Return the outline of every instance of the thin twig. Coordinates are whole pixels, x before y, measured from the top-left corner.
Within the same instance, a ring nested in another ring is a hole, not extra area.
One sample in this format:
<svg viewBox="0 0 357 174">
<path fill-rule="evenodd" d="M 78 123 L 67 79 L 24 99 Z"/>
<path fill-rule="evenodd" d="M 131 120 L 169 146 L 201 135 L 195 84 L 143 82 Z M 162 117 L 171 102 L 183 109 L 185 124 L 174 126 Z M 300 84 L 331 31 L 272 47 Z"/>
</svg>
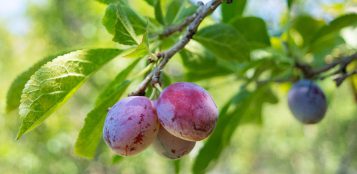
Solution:
<svg viewBox="0 0 357 174">
<path fill-rule="evenodd" d="M 198 4 L 199 6 L 198 10 L 192 15 L 187 17 L 182 23 L 174 26 L 171 26 L 164 30 L 159 36 L 160 38 L 164 38 L 168 37 L 177 32 L 181 32 L 182 31 L 191 23 L 192 23 L 197 16 L 200 9 L 204 4 L 201 3 L 203 2 L 199 2 Z"/>
<path fill-rule="evenodd" d="M 343 74 L 340 76 L 334 79 L 334 80 L 336 84 L 336 86 L 340 86 L 347 78 L 357 74 L 357 69 L 354 69 L 356 70 Z"/>
<path fill-rule="evenodd" d="M 208 3 L 204 5 L 203 5 L 198 9 L 197 14 L 195 18 L 188 26 L 187 30 L 183 36 L 176 44 L 166 51 L 159 53 L 158 53 L 157 57 L 161 60 L 157 67 L 147 75 L 143 81 L 139 85 L 136 90 L 131 93 L 130 96 L 140 95 L 144 95 L 146 89 L 150 83 L 151 82 L 154 84 L 159 83 L 159 79 L 161 71 L 175 54 L 184 48 L 189 42 L 192 38 L 195 33 L 196 33 L 199 26 L 205 17 L 206 17 L 212 12 L 221 4 L 222 4 L 223 0 L 213 0 Z"/>
<path fill-rule="evenodd" d="M 314 69 L 309 65 L 298 62 L 294 65 L 301 70 L 306 78 L 312 79 L 318 76 L 319 76 L 318 79 L 322 80 L 328 77 L 339 75 L 341 75 L 333 80 L 336 82 L 336 86 L 340 86 L 343 82 L 345 80 L 349 77 L 354 75 L 357 74 L 357 70 L 352 71 L 350 72 L 346 72 L 346 67 L 355 60 L 357 60 L 357 53 L 356 53 L 349 56 L 343 57 L 330 64 L 326 64 L 325 66 L 318 68 Z M 290 77 L 286 77 L 279 79 L 272 79 L 257 81 L 258 84 L 263 84 L 272 82 L 275 83 L 279 83 L 292 82 L 296 81 L 300 78 L 296 76 L 292 76 Z M 341 67 L 331 73 L 321 76 L 321 74 L 322 74 L 336 67 L 336 66 L 340 66 Z"/>
<path fill-rule="evenodd" d="M 355 53 L 349 56 L 343 57 L 330 64 L 328 64 L 320 68 L 314 69 L 309 65 L 298 62 L 296 63 L 296 67 L 300 69 L 304 74 L 305 77 L 308 78 L 313 78 L 317 76 L 334 68 L 339 65 L 341 67 L 337 71 L 332 74 L 335 74 L 344 73 L 345 70 L 348 64 L 349 64 L 355 60 L 357 60 L 357 53 Z"/>
</svg>

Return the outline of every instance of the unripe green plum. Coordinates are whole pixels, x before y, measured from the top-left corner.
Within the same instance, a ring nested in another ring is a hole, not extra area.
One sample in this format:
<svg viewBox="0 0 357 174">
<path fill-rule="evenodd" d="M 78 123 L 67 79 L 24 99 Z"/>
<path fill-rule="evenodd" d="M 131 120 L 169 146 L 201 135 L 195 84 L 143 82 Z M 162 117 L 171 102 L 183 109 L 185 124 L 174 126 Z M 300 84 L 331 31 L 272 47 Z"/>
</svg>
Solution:
<svg viewBox="0 0 357 174">
<path fill-rule="evenodd" d="M 142 151 L 150 145 L 155 139 L 159 129 L 159 124 L 156 113 L 151 101 L 148 98 L 140 96 L 132 96 L 121 100 L 112 107 L 108 113 L 105 122 L 103 132 L 104 138 L 106 143 L 110 146 L 112 150 L 118 154 L 123 156 L 127 156 L 134 155 Z"/>
<path fill-rule="evenodd" d="M 305 124 L 314 124 L 319 122 L 323 119 L 325 114 L 327 110 L 327 105 L 326 98 L 323 92 L 313 81 L 307 80 L 299 80 L 292 88 L 288 94 L 288 105 L 293 115 L 301 122 Z"/>
<path fill-rule="evenodd" d="M 216 105 L 211 97 L 208 92 L 199 86 L 192 83 L 182 82 L 178 82 L 180 83 L 175 83 L 167 87 L 160 95 L 157 101 L 156 107 L 159 120 L 162 126 L 171 134 L 182 139 L 190 141 L 199 141 L 204 139 L 208 137 L 211 133 L 215 127 L 218 115 L 218 111 Z"/>
<path fill-rule="evenodd" d="M 194 147 L 196 143 L 196 142 L 184 140 L 174 136 L 168 132 L 162 127 L 160 127 L 160 129 L 156 139 L 153 144 L 154 147 L 157 152 L 162 155 L 168 158 L 173 159 L 177 159 L 189 153 Z"/>
</svg>

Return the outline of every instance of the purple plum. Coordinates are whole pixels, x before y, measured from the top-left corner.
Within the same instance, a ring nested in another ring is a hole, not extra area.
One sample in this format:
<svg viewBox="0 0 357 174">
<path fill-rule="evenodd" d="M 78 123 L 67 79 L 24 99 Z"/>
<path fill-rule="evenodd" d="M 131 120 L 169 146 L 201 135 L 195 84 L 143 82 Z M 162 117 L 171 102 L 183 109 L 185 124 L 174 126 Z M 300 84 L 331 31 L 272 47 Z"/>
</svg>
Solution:
<svg viewBox="0 0 357 174">
<path fill-rule="evenodd" d="M 155 139 L 159 129 L 159 124 L 156 113 L 151 101 L 148 98 L 140 96 L 132 96 L 121 100 L 112 107 L 108 113 L 105 122 L 103 132 L 104 137 L 105 141 L 111 148 L 115 152 L 120 155 L 125 156 L 129 156 L 134 155 L 142 151 L 150 145 Z"/>
<path fill-rule="evenodd" d="M 156 108 L 159 120 L 162 126 L 171 134 L 182 139 L 190 141 L 199 141 L 204 139 L 208 137 L 212 132 L 216 124 L 218 116 L 218 110 L 212 98 L 208 93 L 208 92 L 196 84 L 184 82 L 178 82 L 180 83 L 175 83 L 167 87 L 160 95 L 158 99 L 156 104 Z"/>
<path fill-rule="evenodd" d="M 160 127 L 160 129 L 156 139 L 153 144 L 154 147 L 157 152 L 162 155 L 168 158 L 173 159 L 177 159 L 189 153 L 194 147 L 196 143 L 196 142 L 184 140 L 179 138 L 172 135 L 168 132 L 162 127 Z"/>
<path fill-rule="evenodd" d="M 307 80 L 301 80 L 294 84 L 290 90 L 288 94 L 288 105 L 293 115 L 301 122 L 305 124 L 314 124 L 319 122 L 323 119 L 325 114 L 327 110 L 327 105 L 326 98 L 323 92 L 313 81 Z"/>
</svg>

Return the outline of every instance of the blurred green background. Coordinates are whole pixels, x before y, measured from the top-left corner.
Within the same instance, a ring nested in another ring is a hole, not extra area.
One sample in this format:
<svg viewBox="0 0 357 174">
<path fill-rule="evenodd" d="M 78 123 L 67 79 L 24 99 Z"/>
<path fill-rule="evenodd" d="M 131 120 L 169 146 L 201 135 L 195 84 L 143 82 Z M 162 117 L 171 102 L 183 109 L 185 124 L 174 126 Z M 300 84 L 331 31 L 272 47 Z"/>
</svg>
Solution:
<svg viewBox="0 0 357 174">
<path fill-rule="evenodd" d="M 117 47 L 115 43 L 111 41 L 111 37 L 105 30 L 101 22 L 106 6 L 95 1 L 77 0 L 73 1 L 59 0 L 14 0 L 1 3 L 0 12 L 0 167 L 0 174 L 15 173 L 148 173 L 156 174 L 163 173 L 174 173 L 176 163 L 158 155 L 150 148 L 137 156 L 116 160 L 105 144 L 101 143 L 97 157 L 92 160 L 81 159 L 73 154 L 73 146 L 79 131 L 83 124 L 86 113 L 91 109 L 94 100 L 100 89 L 123 67 L 130 61 L 115 61 L 107 65 L 83 86 L 76 95 L 57 111 L 39 127 L 18 141 L 14 140 L 21 120 L 16 111 L 6 114 L 4 112 L 6 93 L 12 80 L 20 73 L 45 56 L 64 51 L 81 48 L 106 47 Z M 357 107 L 348 83 L 344 83 L 340 88 L 336 88 L 331 80 L 327 79 L 319 84 L 327 94 L 329 101 L 329 109 L 325 119 L 319 125 L 305 126 L 296 121 L 289 112 L 286 100 L 286 93 L 289 88 L 288 84 L 274 85 L 274 92 L 278 95 L 280 102 L 275 105 L 268 105 L 263 109 L 264 125 L 241 125 L 237 130 L 229 147 L 221 154 L 220 159 L 215 166 L 211 168 L 209 173 L 257 173 L 261 174 L 284 173 L 295 173 L 299 174 L 314 173 L 357 173 Z M 356 0 L 310 0 L 308 1 L 299 1 L 295 9 L 295 13 L 306 13 L 320 19 L 328 21 L 345 12 L 356 12 L 357 4 Z M 268 24 L 269 30 L 272 35 L 279 32 L 281 23 L 287 10 L 285 0 L 267 0 L 263 3 L 258 0 L 250 0 L 245 11 L 245 15 L 254 15 L 264 18 Z M 231 83 L 229 76 L 196 82 L 209 90 L 220 108 L 239 88 L 239 84 Z M 175 58 L 167 68 L 167 72 L 175 79 L 184 80 L 184 69 L 181 65 L 180 59 Z M 202 144 L 198 143 L 192 153 L 180 161 L 181 173 L 190 173 L 193 160 Z M 136 0 L 132 2 L 135 7 L 144 11 L 143 1 Z M 356 39 L 349 38 L 348 44 L 356 48 Z M 354 38 L 357 32 L 354 28 Z"/>
</svg>

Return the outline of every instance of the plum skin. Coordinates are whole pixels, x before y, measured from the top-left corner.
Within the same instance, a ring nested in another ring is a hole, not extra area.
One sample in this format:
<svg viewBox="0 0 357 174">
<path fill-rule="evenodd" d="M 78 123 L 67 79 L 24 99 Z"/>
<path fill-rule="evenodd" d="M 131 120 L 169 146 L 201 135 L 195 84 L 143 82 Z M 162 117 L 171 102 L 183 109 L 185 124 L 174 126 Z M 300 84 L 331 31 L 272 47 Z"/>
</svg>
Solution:
<svg viewBox="0 0 357 174">
<path fill-rule="evenodd" d="M 326 98 L 323 92 L 313 81 L 307 80 L 300 80 L 292 87 L 288 94 L 288 105 L 291 111 L 295 118 L 296 118 L 301 122 L 305 124 L 314 124 L 320 122 L 324 117 L 327 110 L 327 105 Z"/>
<path fill-rule="evenodd" d="M 173 159 L 178 159 L 189 153 L 194 147 L 196 143 L 196 142 L 184 140 L 174 136 L 168 132 L 162 127 L 160 127 L 159 132 L 156 139 L 153 144 L 154 149 L 160 154 L 168 158 Z"/>
<path fill-rule="evenodd" d="M 162 126 L 171 134 L 182 139 L 190 141 L 199 141 L 204 139 L 208 137 L 211 133 L 215 127 L 218 115 L 218 110 L 216 105 L 211 97 L 206 90 L 195 84 L 186 82 L 179 82 L 171 85 L 164 89 L 160 95 L 156 103 L 156 108 L 159 120 Z"/>
<path fill-rule="evenodd" d="M 107 115 L 104 126 L 103 133 L 104 139 L 108 146 L 110 146 L 113 151 L 120 155 L 125 156 L 129 156 L 134 155 L 142 151 L 148 147 L 155 139 L 159 129 L 159 123 L 157 117 L 156 112 L 151 102 L 148 98 L 140 96 L 132 96 L 123 99 L 116 103 L 110 110 Z"/>
</svg>

